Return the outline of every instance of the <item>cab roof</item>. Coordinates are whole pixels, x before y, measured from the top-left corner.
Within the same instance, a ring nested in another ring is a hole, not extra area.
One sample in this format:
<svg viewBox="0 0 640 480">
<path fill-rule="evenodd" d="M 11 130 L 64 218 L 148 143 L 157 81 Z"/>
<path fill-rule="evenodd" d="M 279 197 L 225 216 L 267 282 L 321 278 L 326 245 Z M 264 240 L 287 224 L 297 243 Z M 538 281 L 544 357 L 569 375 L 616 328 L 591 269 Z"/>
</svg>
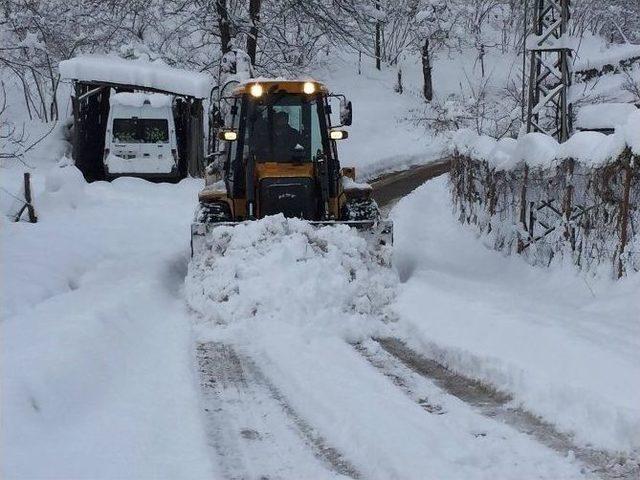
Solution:
<svg viewBox="0 0 640 480">
<path fill-rule="evenodd" d="M 237 96 L 250 93 L 250 88 L 256 84 L 260 84 L 263 88 L 265 93 L 283 92 L 296 94 L 300 93 L 304 93 L 303 88 L 306 83 L 313 83 L 316 88 L 316 92 L 329 93 L 327 87 L 322 83 L 313 79 L 297 79 L 275 78 L 253 78 L 245 80 L 241 83 L 233 90 L 232 95 Z"/>
</svg>

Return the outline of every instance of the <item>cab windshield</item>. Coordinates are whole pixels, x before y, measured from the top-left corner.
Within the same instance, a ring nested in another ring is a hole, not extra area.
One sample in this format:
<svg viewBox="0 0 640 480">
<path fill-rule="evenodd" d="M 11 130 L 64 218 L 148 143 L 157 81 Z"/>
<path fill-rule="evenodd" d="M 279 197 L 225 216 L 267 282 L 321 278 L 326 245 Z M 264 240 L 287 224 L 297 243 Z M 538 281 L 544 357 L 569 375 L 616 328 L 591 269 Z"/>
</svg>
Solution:
<svg viewBox="0 0 640 480">
<path fill-rule="evenodd" d="M 254 155 L 257 162 L 280 162 L 305 163 L 314 161 L 323 150 L 320 129 L 318 104 L 315 99 L 304 95 L 275 93 L 260 99 L 250 99 L 247 114 L 247 127 L 245 133 L 245 154 Z"/>
</svg>

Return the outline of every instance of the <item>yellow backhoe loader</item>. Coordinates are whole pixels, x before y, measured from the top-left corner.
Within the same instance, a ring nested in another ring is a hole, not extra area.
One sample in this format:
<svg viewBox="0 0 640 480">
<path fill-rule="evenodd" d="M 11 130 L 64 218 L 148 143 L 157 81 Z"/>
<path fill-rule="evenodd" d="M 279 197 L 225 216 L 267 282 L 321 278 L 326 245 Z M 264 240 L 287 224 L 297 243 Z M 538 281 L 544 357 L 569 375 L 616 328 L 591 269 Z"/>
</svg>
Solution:
<svg viewBox="0 0 640 480">
<path fill-rule="evenodd" d="M 336 142 L 347 138 L 348 132 L 341 128 L 352 124 L 352 104 L 342 95 L 330 94 L 325 85 L 316 81 L 306 80 L 254 79 L 237 85 L 229 97 L 224 98 L 225 111 L 223 116 L 218 109 L 211 118 L 226 119 L 219 122 L 218 138 L 222 147 L 217 151 L 207 169 L 206 185 L 199 195 L 199 204 L 192 227 L 192 254 L 200 249 L 208 232 L 217 226 L 235 224 L 276 214 L 303 219 L 318 225 L 346 224 L 357 229 L 377 245 L 390 245 L 392 241 L 392 222 L 381 219 L 377 205 L 371 196 L 371 186 L 355 182 L 355 168 L 340 168 Z M 331 113 L 332 96 L 339 101 L 339 124 L 331 126 Z"/>
</svg>

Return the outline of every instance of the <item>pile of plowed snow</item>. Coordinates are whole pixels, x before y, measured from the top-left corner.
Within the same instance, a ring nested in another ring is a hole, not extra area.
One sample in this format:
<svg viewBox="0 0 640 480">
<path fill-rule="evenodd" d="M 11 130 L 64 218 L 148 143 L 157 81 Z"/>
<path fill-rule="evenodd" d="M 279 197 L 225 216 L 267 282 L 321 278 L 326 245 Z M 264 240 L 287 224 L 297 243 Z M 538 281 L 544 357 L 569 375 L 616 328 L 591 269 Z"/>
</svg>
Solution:
<svg viewBox="0 0 640 480">
<path fill-rule="evenodd" d="M 385 259 L 386 252 L 375 251 L 356 231 L 346 226 L 314 227 L 303 221 L 279 215 L 233 227 L 223 226 L 213 230 L 207 239 L 208 248 L 191 262 L 186 280 L 186 296 L 189 306 L 198 313 L 200 324 L 226 324 L 280 320 L 297 326 L 312 325 L 335 326 L 342 333 L 350 337 L 371 333 L 371 329 L 362 326 L 385 323 L 372 321 L 372 317 L 385 321 L 388 315 L 387 306 L 395 297 L 396 274 L 389 268 Z"/>
</svg>

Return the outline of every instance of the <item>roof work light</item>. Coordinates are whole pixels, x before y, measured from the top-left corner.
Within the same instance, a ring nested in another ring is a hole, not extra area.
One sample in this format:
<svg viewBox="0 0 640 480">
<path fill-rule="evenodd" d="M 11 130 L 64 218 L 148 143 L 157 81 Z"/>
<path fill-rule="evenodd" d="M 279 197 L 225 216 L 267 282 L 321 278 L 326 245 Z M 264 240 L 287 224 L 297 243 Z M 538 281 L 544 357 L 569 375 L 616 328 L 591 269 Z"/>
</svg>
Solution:
<svg viewBox="0 0 640 480">
<path fill-rule="evenodd" d="M 303 85 L 303 92 L 306 94 L 312 94 L 316 91 L 316 87 L 315 83 L 311 82 L 305 82 Z"/>
<path fill-rule="evenodd" d="M 252 96 L 257 98 L 262 96 L 263 92 L 263 88 L 261 84 L 257 83 L 254 84 L 250 86 L 250 93 Z"/>
</svg>

